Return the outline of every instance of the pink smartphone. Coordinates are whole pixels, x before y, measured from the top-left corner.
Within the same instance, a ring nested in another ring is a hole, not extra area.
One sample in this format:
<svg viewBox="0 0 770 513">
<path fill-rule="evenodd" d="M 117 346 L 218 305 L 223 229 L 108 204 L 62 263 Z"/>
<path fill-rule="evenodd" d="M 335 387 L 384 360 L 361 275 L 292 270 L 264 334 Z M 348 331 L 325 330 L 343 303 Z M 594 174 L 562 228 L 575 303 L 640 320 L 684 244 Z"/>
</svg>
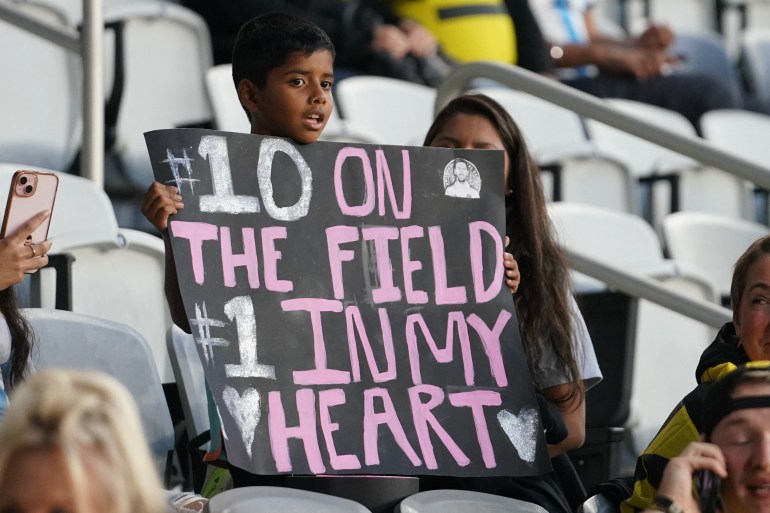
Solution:
<svg viewBox="0 0 770 513">
<path fill-rule="evenodd" d="M 2 227 L 0 234 L 0 238 L 5 238 L 7 234 L 12 234 L 24 223 L 37 214 L 45 210 L 53 211 L 59 179 L 56 173 L 20 170 L 14 173 L 8 195 Z M 46 240 L 51 220 L 51 215 L 40 226 L 27 236 L 26 244 L 36 244 Z"/>
</svg>

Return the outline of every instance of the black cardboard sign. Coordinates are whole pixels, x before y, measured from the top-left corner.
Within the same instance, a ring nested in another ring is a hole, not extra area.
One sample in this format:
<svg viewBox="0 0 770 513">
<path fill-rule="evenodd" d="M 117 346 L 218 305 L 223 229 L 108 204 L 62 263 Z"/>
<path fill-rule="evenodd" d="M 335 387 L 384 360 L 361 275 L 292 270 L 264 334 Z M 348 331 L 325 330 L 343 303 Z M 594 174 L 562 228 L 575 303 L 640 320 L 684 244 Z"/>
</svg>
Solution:
<svg viewBox="0 0 770 513">
<path fill-rule="evenodd" d="M 179 187 L 186 207 L 170 219 L 169 232 L 186 311 L 222 424 L 228 458 L 235 466 L 260 474 L 531 475 L 549 470 L 546 447 L 510 294 L 505 287 L 502 266 L 504 214 L 502 152 L 326 143 L 299 146 L 285 139 L 193 129 L 174 129 L 145 134 L 156 180 Z"/>
</svg>

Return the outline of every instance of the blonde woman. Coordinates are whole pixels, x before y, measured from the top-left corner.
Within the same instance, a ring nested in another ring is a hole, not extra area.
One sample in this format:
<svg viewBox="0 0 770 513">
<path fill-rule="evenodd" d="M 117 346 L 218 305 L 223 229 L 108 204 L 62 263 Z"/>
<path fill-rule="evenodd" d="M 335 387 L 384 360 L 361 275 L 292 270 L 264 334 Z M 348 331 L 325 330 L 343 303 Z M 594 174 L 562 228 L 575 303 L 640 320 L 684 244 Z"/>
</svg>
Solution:
<svg viewBox="0 0 770 513">
<path fill-rule="evenodd" d="M 16 389 L 0 431 L 0 512 L 29 513 L 35 511 L 81 513 L 161 513 L 166 511 L 160 483 L 150 455 L 134 401 L 125 388 L 113 378 L 102 374 L 62 370 L 46 370 L 31 377 Z"/>
</svg>

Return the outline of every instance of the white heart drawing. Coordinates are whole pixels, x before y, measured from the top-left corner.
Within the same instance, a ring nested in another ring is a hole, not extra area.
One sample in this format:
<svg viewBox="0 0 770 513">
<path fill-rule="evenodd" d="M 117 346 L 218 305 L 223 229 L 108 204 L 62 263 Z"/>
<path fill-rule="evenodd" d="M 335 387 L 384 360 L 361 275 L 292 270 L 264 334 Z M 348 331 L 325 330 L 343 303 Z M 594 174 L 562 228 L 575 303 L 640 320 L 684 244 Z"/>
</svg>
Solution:
<svg viewBox="0 0 770 513">
<path fill-rule="evenodd" d="M 255 430 L 260 421 L 261 413 L 261 399 L 258 391 L 252 388 L 246 389 L 241 397 L 234 387 L 226 386 L 223 395 L 224 402 L 228 410 L 238 425 L 249 458 L 251 458 L 252 452 L 252 446 L 255 434 Z"/>
<path fill-rule="evenodd" d="M 539 425 L 539 416 L 537 410 L 531 409 L 522 409 L 517 416 L 508 410 L 504 409 L 497 413 L 497 419 L 500 426 L 516 450 L 520 458 L 530 464 L 534 462 L 536 453 L 537 439 L 537 432 Z"/>
</svg>

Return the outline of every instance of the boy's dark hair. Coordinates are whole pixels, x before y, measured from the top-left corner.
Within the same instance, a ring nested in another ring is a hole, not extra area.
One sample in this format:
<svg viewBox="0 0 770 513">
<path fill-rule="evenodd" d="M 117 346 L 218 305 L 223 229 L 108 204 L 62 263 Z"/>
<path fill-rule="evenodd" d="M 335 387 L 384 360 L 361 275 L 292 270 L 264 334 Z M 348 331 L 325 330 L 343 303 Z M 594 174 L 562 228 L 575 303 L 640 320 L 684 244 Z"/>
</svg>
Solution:
<svg viewBox="0 0 770 513">
<path fill-rule="evenodd" d="M 309 55 L 317 51 L 324 50 L 331 52 L 333 59 L 335 54 L 334 46 L 327 34 L 315 24 L 299 16 L 282 12 L 273 12 L 255 17 L 242 26 L 235 40 L 232 58 L 232 70 L 234 83 L 236 88 L 242 79 L 248 79 L 261 89 L 265 87 L 268 73 L 273 69 L 282 65 L 287 61 L 292 53 L 298 53 Z"/>
</svg>

